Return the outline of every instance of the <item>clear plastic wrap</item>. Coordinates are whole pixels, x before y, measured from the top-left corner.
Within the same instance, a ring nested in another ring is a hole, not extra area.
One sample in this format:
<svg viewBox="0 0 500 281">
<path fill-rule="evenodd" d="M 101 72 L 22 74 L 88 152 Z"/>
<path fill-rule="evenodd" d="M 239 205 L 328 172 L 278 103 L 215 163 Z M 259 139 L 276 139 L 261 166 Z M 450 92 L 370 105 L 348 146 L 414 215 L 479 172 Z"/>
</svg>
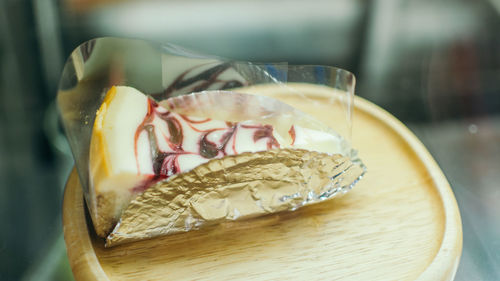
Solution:
<svg viewBox="0 0 500 281">
<path fill-rule="evenodd" d="M 275 212 L 295 209 L 304 205 L 321 201 L 346 192 L 362 177 L 365 168 L 350 145 L 352 105 L 355 81 L 354 76 L 345 70 L 324 66 L 291 66 L 284 63 L 261 63 L 237 62 L 197 54 L 173 45 L 164 45 L 138 40 L 111 38 L 99 38 L 84 43 L 73 51 L 64 68 L 58 94 L 58 104 L 64 127 L 71 147 L 89 211 L 99 236 L 107 236 L 107 245 L 112 246 L 121 243 L 189 230 L 226 220 L 242 219 Z M 194 168 L 162 180 L 153 182 L 142 191 L 133 193 L 119 214 L 118 221 L 112 221 L 112 229 L 104 228 L 100 231 L 99 218 L 103 217 L 102 196 L 94 188 L 89 169 L 90 149 L 95 120 L 109 89 L 116 85 L 134 87 L 170 111 L 198 118 L 209 118 L 231 122 L 254 122 L 271 126 L 279 135 L 292 136 L 290 127 L 304 128 L 333 136 L 335 148 L 318 149 L 307 145 L 244 153 L 215 158 Z M 329 116 L 315 116 L 314 107 L 331 107 Z"/>
</svg>

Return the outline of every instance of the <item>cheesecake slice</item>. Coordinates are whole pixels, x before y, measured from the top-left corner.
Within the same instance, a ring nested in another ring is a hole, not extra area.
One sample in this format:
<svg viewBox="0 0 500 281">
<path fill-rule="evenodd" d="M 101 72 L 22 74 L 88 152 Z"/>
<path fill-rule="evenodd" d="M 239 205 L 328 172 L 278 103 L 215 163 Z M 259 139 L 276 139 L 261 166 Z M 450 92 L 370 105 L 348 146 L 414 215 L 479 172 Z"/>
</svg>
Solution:
<svg viewBox="0 0 500 281">
<path fill-rule="evenodd" d="M 303 148 L 309 145 L 322 147 L 326 150 L 337 150 L 338 140 L 330 134 L 305 128 L 299 124 L 291 124 L 283 123 L 267 124 L 253 120 L 223 120 L 200 116 L 195 112 L 191 115 L 181 114 L 182 110 L 168 110 L 132 87 L 115 86 L 108 91 L 103 102 L 96 115 L 91 141 L 89 161 L 91 199 L 89 204 L 95 229 L 98 235 L 104 237 L 108 235 L 131 200 L 159 181 L 167 181 L 174 175 L 187 172 L 198 166 L 211 160 L 244 153 L 251 153 L 290 147 Z M 276 125 L 281 130 L 275 130 Z"/>
</svg>

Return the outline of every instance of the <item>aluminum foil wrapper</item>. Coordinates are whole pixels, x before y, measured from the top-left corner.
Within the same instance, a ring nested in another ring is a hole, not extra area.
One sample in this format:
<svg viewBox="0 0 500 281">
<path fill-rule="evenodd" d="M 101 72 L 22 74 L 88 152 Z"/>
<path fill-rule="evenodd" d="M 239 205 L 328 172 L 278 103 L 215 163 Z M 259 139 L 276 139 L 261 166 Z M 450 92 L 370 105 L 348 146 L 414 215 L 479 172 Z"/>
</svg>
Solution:
<svg viewBox="0 0 500 281">
<path fill-rule="evenodd" d="M 347 191 L 359 180 L 364 172 L 362 166 L 352 163 L 347 157 L 297 149 L 279 149 L 255 153 L 245 153 L 213 160 L 197 167 L 189 172 L 176 175 L 165 182 L 161 182 L 150 188 L 131 202 L 122 215 L 120 221 L 106 240 L 107 247 L 157 236 L 184 232 L 224 221 L 233 221 L 283 211 L 294 210 L 302 206 L 322 201 Z"/>
</svg>

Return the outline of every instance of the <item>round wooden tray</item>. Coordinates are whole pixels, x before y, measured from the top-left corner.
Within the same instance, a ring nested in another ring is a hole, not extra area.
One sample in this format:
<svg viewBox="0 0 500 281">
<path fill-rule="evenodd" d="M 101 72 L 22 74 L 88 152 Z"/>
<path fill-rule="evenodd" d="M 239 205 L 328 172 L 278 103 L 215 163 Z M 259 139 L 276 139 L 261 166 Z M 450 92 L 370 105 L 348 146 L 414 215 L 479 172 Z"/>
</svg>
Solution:
<svg viewBox="0 0 500 281">
<path fill-rule="evenodd" d="M 420 141 L 398 120 L 372 103 L 357 97 L 355 101 L 353 132 L 353 144 L 369 171 L 356 187 L 344 196 L 292 212 L 276 214 L 228 225 L 222 225 L 202 230 L 132 243 L 106 249 L 103 240 L 97 237 L 86 218 L 82 191 L 76 172 L 71 173 L 66 186 L 63 207 L 63 227 L 69 260 L 76 280 L 278 280 L 452 280 L 457 268 L 462 248 L 462 235 L 461 222 L 455 198 L 443 173 Z M 331 108 L 321 101 L 325 90 L 309 86 L 296 85 L 295 89 L 320 102 L 306 105 L 301 99 L 285 98 L 287 102 L 331 124 Z M 247 89 L 262 93 L 269 89 Z M 281 91 L 276 86 L 273 91 Z"/>
</svg>

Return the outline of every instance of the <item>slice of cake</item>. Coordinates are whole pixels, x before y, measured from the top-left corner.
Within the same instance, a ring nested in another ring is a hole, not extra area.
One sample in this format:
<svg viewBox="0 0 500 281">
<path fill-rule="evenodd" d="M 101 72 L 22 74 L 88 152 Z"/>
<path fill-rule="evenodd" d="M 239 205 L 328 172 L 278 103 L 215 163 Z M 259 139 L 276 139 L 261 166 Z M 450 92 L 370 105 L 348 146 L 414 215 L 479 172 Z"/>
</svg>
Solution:
<svg viewBox="0 0 500 281">
<path fill-rule="evenodd" d="M 159 181 L 167 181 L 174 175 L 184 173 L 211 160 L 244 153 L 251 153 L 286 148 L 305 148 L 309 147 L 326 152 L 338 151 L 339 139 L 334 135 L 281 120 L 267 123 L 258 121 L 239 118 L 231 118 L 231 114 L 200 114 L 195 107 L 186 112 L 192 115 L 183 114 L 182 106 L 168 110 L 134 88 L 121 86 L 116 86 L 109 90 L 96 116 L 92 135 L 89 162 L 91 199 L 90 204 L 91 214 L 97 234 L 103 237 L 109 234 L 132 199 Z M 209 118 L 211 116 L 227 116 L 226 120 Z M 209 106 L 217 113 L 217 106 L 212 105 Z M 219 96 L 228 95 L 222 92 Z M 184 109 L 189 107 L 186 103 Z"/>
</svg>

